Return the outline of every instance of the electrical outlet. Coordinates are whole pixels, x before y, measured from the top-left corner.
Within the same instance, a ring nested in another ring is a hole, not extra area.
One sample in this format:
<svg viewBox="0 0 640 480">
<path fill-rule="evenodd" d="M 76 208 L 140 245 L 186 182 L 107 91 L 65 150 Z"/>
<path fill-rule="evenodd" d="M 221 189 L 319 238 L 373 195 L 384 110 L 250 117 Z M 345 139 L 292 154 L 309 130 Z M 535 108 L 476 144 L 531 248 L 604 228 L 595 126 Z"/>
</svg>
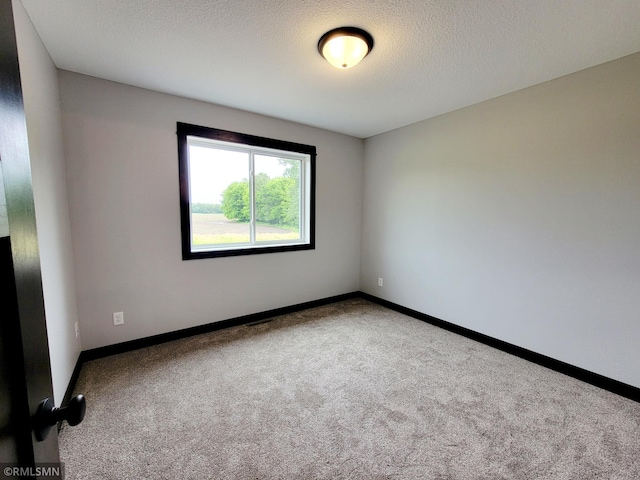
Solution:
<svg viewBox="0 0 640 480">
<path fill-rule="evenodd" d="M 378 278 L 378 287 L 383 287 L 383 278 L 379 277 L 381 278 Z"/>
<path fill-rule="evenodd" d="M 122 312 L 117 312 L 113 313 L 113 324 L 116 325 L 120 325 L 124 324 L 124 313 Z"/>
<path fill-rule="evenodd" d="M 79 335 L 79 325 L 77 321 L 75 323 L 75 335 L 77 339 Z"/>
</svg>

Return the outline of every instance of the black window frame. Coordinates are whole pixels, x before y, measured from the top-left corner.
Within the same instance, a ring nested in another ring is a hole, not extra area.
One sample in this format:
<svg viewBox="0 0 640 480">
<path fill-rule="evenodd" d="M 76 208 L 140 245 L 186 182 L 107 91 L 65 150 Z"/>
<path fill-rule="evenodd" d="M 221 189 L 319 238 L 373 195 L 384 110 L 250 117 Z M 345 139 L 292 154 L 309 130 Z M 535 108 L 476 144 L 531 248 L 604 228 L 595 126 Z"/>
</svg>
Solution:
<svg viewBox="0 0 640 480">
<path fill-rule="evenodd" d="M 208 127 L 199 126 L 181 122 L 177 122 L 180 200 L 182 255 L 183 260 L 212 258 L 298 251 L 315 249 L 315 206 L 316 184 L 316 147 L 308 145 Z M 309 199 L 309 211 L 308 242 L 289 245 L 254 246 L 234 249 L 233 248 L 194 252 L 191 248 L 191 202 L 190 198 L 188 136 L 198 137 L 253 147 L 260 147 L 309 155 L 309 188 L 305 193 Z"/>
</svg>

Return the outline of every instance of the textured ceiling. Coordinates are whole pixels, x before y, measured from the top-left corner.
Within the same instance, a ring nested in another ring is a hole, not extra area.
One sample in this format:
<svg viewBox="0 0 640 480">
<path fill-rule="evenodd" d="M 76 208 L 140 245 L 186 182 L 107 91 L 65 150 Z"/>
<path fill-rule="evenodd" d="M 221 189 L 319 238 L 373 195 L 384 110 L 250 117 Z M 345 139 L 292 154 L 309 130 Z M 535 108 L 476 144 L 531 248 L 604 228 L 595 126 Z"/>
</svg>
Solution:
<svg viewBox="0 0 640 480">
<path fill-rule="evenodd" d="M 203 0 L 21 0 L 58 68 L 137 86 L 251 111 L 361 137 L 371 136 L 640 51 L 640 0 Z M 317 53 L 317 41 L 324 32 L 344 24 L 367 29 L 375 39 L 374 51 L 357 66 L 344 72 L 331 66 Z"/>
</svg>

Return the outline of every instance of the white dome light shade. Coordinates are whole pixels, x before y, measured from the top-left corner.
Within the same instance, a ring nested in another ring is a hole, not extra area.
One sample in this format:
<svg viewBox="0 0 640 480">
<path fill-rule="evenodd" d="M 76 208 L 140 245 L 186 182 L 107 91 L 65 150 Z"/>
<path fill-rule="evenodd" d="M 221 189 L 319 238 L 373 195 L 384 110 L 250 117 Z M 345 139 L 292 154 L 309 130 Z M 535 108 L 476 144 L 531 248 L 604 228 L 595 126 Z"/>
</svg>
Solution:
<svg viewBox="0 0 640 480">
<path fill-rule="evenodd" d="M 365 57 L 368 52 L 368 47 L 362 38 L 353 36 L 336 36 L 329 40 L 323 47 L 322 54 L 328 62 L 338 68 L 349 68 L 357 64 Z"/>
<path fill-rule="evenodd" d="M 329 31 L 323 35 L 318 44 L 318 49 L 322 56 L 331 64 L 337 68 L 342 69 L 351 68 L 360 62 L 371 50 L 373 46 L 373 39 L 370 34 L 363 30 L 352 27 L 343 27 Z"/>
</svg>

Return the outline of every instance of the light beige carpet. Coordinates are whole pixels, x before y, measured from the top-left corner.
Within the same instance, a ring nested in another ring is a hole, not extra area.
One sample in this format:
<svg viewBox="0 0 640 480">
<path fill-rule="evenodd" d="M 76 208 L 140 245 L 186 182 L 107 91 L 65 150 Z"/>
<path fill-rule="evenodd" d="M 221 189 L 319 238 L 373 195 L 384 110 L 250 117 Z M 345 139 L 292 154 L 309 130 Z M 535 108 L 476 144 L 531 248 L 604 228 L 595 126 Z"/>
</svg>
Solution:
<svg viewBox="0 0 640 480">
<path fill-rule="evenodd" d="M 67 479 L 555 479 L 640 479 L 640 404 L 363 300 L 356 299 L 276 318 L 269 323 L 233 328 L 85 363 L 76 390 L 87 397 L 88 407 L 85 422 L 74 428 L 65 426 L 60 435 L 61 458 L 66 463 Z"/>
</svg>

